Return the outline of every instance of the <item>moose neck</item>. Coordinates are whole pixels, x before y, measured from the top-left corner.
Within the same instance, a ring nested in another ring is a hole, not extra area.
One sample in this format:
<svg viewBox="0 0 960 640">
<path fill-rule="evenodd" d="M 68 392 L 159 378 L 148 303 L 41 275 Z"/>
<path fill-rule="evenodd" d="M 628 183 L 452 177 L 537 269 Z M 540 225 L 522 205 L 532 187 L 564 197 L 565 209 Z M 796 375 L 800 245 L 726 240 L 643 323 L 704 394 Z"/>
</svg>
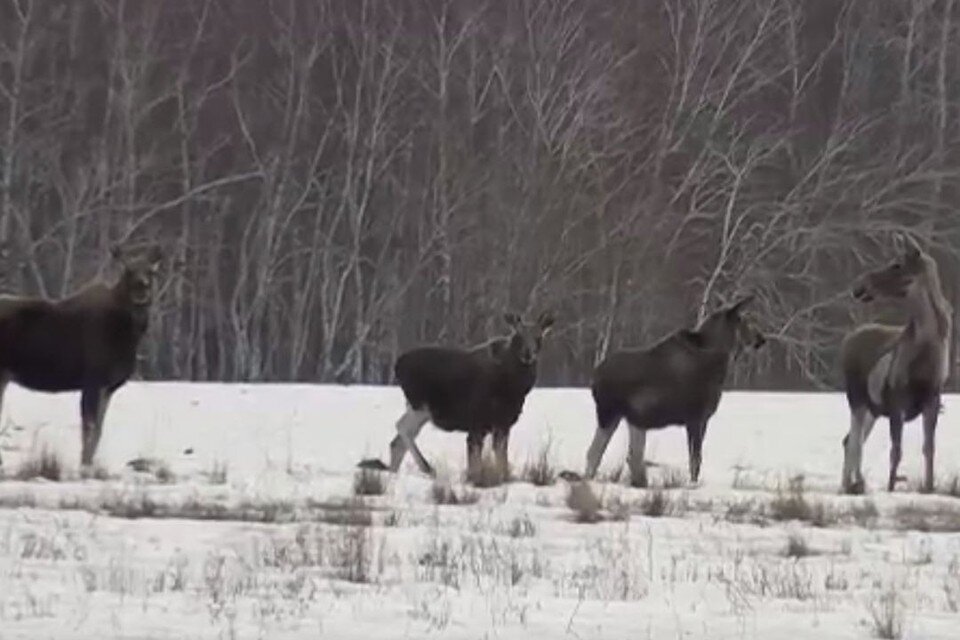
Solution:
<svg viewBox="0 0 960 640">
<path fill-rule="evenodd" d="M 948 303 L 941 293 L 939 285 L 939 280 L 935 268 L 926 272 L 911 289 L 907 297 L 910 314 L 910 325 L 912 325 L 915 339 L 919 341 L 926 341 L 941 342 L 948 338 L 951 326 L 951 316 Z"/>
<path fill-rule="evenodd" d="M 150 300 L 138 301 L 134 300 L 129 290 L 122 280 L 114 286 L 111 291 L 113 303 L 117 308 L 129 313 L 133 321 L 134 327 L 138 332 L 142 333 L 146 330 L 148 321 L 149 314 Z"/>
</svg>

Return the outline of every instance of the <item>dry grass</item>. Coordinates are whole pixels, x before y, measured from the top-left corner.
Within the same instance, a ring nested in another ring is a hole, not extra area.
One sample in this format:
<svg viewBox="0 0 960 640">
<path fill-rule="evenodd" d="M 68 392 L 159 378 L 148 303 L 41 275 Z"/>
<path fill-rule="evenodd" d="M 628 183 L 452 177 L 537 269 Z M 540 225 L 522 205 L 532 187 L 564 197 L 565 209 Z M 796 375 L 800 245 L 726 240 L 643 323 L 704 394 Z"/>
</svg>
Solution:
<svg viewBox="0 0 960 640">
<path fill-rule="evenodd" d="M 794 533 L 789 535 L 784 551 L 784 556 L 790 558 L 798 559 L 814 555 L 805 537 L 798 533 Z"/>
<path fill-rule="evenodd" d="M 809 521 L 813 514 L 813 508 L 806 498 L 804 484 L 804 477 L 800 475 L 790 479 L 786 490 L 778 488 L 776 496 L 770 503 L 769 516 L 773 519 L 779 521 L 797 520 L 802 521 Z"/>
<path fill-rule="evenodd" d="M 20 480 L 29 480 L 41 478 L 51 481 L 58 482 L 62 479 L 62 474 L 63 468 L 62 463 L 57 453 L 45 447 L 43 447 L 22 462 L 16 474 L 16 478 Z"/>
<path fill-rule="evenodd" d="M 558 475 L 556 470 L 551 461 L 551 454 L 552 446 L 549 441 L 542 446 L 542 448 L 533 460 L 528 460 L 522 471 L 522 479 L 538 487 L 551 486 L 556 482 Z"/>
<path fill-rule="evenodd" d="M 596 477 L 598 482 L 617 484 L 619 484 L 623 482 L 626 475 L 626 466 L 622 463 L 620 466 L 609 470 L 598 472 Z"/>
<path fill-rule="evenodd" d="M 936 492 L 941 495 L 957 498 L 960 498 L 960 475 L 955 475 L 940 485 Z"/>
<path fill-rule="evenodd" d="M 904 605 L 900 594 L 895 586 L 891 586 L 889 589 L 875 595 L 867 604 L 867 609 L 870 616 L 871 627 L 874 637 L 884 640 L 899 640 L 903 637 L 904 623 Z"/>
<path fill-rule="evenodd" d="M 903 530 L 911 530 L 923 532 L 951 533 L 960 532 L 960 510 L 946 509 L 940 506 L 912 503 L 907 505 L 901 505 L 896 510 L 894 516 L 897 527 Z"/>
<path fill-rule="evenodd" d="M 859 527 L 871 529 L 875 527 L 879 518 L 879 512 L 875 504 L 872 500 L 862 500 L 848 508 L 843 515 L 849 518 Z"/>
<path fill-rule="evenodd" d="M 625 501 L 618 495 L 612 495 L 607 501 L 607 505 L 606 509 L 611 520 L 624 522 L 629 520 L 631 516 L 631 505 Z"/>
<path fill-rule="evenodd" d="M 687 477 L 685 473 L 678 469 L 673 467 L 664 467 L 662 472 L 660 475 L 660 487 L 666 490 L 683 488 L 686 485 Z"/>
<path fill-rule="evenodd" d="M 662 489 L 655 489 L 646 492 L 644 496 L 639 502 L 640 511 L 647 517 L 660 517 L 672 514 L 672 501 L 668 494 Z"/>
<path fill-rule="evenodd" d="M 375 582 L 375 574 L 373 558 L 376 550 L 372 530 L 367 526 L 345 526 L 338 531 L 338 535 L 330 538 L 329 543 L 331 548 L 328 553 L 329 562 L 334 572 L 335 577 L 349 582 L 362 584 Z"/>
<path fill-rule="evenodd" d="M 480 496 L 478 492 L 465 488 L 461 489 L 458 493 L 449 482 L 450 481 L 437 477 L 433 482 L 431 489 L 431 497 L 434 504 L 441 505 L 469 505 L 479 503 Z"/>
<path fill-rule="evenodd" d="M 960 613 L 960 558 L 954 556 L 948 565 L 947 570 L 944 576 L 942 586 L 947 607 L 952 613 Z"/>
<path fill-rule="evenodd" d="M 228 478 L 228 464 L 223 461 L 214 461 L 211 468 L 205 474 L 210 485 L 223 485 L 227 484 Z"/>
<path fill-rule="evenodd" d="M 528 515 L 524 514 L 512 519 L 506 529 L 506 533 L 512 538 L 522 538 L 533 537 L 537 534 L 537 529 L 535 524 Z"/>
<path fill-rule="evenodd" d="M 85 479 L 92 479 L 102 481 L 106 481 L 112 479 L 112 477 L 105 467 L 98 465 L 94 465 L 91 467 L 81 469 L 81 477 Z"/>
</svg>

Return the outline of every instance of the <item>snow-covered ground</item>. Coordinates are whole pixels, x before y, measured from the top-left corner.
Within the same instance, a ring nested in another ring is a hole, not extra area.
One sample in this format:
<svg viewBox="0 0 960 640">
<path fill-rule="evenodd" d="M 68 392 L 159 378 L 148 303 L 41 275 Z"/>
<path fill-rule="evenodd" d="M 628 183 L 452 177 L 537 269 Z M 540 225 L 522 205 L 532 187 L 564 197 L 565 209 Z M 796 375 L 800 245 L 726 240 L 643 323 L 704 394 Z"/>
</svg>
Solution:
<svg viewBox="0 0 960 640">
<path fill-rule="evenodd" d="M 906 428 L 902 471 L 911 481 L 892 496 L 881 490 L 887 467 L 887 426 L 879 423 L 864 453 L 869 496 L 837 496 L 847 415 L 840 394 L 727 393 L 707 432 L 701 485 L 645 491 L 603 481 L 592 485 L 603 506 L 598 523 L 580 523 L 567 503 L 568 484 L 537 487 L 520 480 L 501 487 L 473 491 L 461 483 L 465 438 L 426 427 L 418 442 L 466 504 L 436 506 L 431 483 L 409 463 L 380 496 L 353 498 L 355 464 L 364 457 L 384 457 L 404 401 L 396 388 L 301 385 L 224 385 L 137 383 L 118 391 L 108 412 L 98 460 L 111 477 L 79 481 L 73 466 L 79 458 L 78 396 L 33 394 L 12 386 L 5 397 L 0 442 L 7 478 L 0 485 L 0 640 L 11 638 L 592 638 L 813 639 L 874 637 L 886 619 L 902 622 L 904 638 L 960 638 L 960 499 L 916 494 L 922 464 L 919 424 Z M 517 473 L 547 445 L 555 468 L 582 470 L 584 454 L 594 432 L 592 400 L 584 389 L 535 390 L 511 438 L 511 459 Z M 686 446 L 681 428 L 650 434 L 647 449 L 653 485 L 686 471 Z M 960 398 L 948 397 L 939 432 L 937 470 L 942 488 L 960 473 Z M 10 478 L 23 463 L 45 449 L 55 451 L 67 464 L 63 483 Z M 625 427 L 609 447 L 602 469 L 612 472 L 626 457 Z M 132 472 L 125 463 L 136 458 L 158 461 L 170 474 Z M 802 521 L 779 520 L 778 513 L 799 501 L 808 512 Z M 801 474 L 804 495 L 776 492 Z M 668 516 L 653 517 L 660 496 Z M 155 516 L 129 519 L 109 513 Z"/>
</svg>

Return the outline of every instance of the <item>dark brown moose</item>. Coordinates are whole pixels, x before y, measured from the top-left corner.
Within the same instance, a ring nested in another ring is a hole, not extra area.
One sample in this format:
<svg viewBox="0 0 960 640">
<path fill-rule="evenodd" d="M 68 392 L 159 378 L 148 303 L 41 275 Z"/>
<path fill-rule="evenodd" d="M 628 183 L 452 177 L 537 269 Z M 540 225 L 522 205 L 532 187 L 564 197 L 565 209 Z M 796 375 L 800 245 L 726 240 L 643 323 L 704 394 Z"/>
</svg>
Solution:
<svg viewBox="0 0 960 640">
<path fill-rule="evenodd" d="M 13 296 L 0 296 L 0 403 L 5 388 L 11 381 L 29 389 L 44 392 L 80 391 L 82 427 L 81 466 L 87 468 L 91 465 L 100 440 L 104 415 L 112 394 L 128 380 L 134 371 L 138 346 L 146 330 L 153 288 L 161 257 L 157 247 L 144 256 L 130 260 L 116 247 L 111 250 L 112 256 L 123 268 L 119 280 L 111 286 L 101 282 L 90 284 L 71 296 L 58 300 Z"/>
<path fill-rule="evenodd" d="M 899 256 L 884 267 L 866 274 L 854 285 L 853 296 L 864 303 L 877 298 L 893 299 L 903 305 L 910 315 L 905 327 L 869 323 L 858 327 L 846 336 L 841 346 L 841 361 L 846 394 L 850 412 L 850 430 L 843 440 L 844 460 L 841 485 L 846 493 L 863 493 L 865 486 L 862 470 L 862 447 L 880 416 L 888 418 L 891 438 L 888 491 L 894 490 L 900 461 L 903 425 L 921 415 L 923 419 L 925 469 L 923 489 L 928 492 L 934 489 L 935 434 L 941 405 L 941 393 L 949 372 L 949 356 L 952 330 L 952 309 L 942 292 L 936 262 L 909 237 L 898 236 Z"/>
<path fill-rule="evenodd" d="M 504 478 L 508 472 L 508 440 L 511 429 L 521 414 L 526 397 L 536 382 L 538 357 L 544 337 L 555 322 L 549 313 L 543 313 L 535 323 L 524 322 L 517 314 L 505 314 L 505 320 L 512 330 L 509 336 L 492 340 L 472 349 L 430 346 L 413 349 L 402 354 L 395 363 L 395 375 L 406 399 L 407 409 L 396 425 L 397 435 L 390 444 L 389 466 L 377 459 L 361 461 L 360 467 L 397 471 L 407 451 L 411 452 L 421 472 L 432 476 L 435 471 L 414 442 L 425 423 L 430 420 L 441 430 L 449 432 L 465 432 L 467 436 L 468 479 L 478 479 L 484 438 L 491 433 L 499 475 Z"/>
<path fill-rule="evenodd" d="M 590 480 L 594 477 L 610 439 L 623 418 L 630 424 L 630 432 L 628 457 L 632 486 L 645 487 L 647 482 L 644 454 L 647 431 L 682 424 L 687 432 L 690 479 L 698 482 L 702 456 L 702 446 L 708 421 L 717 409 L 731 356 L 741 342 L 758 349 L 766 340 L 742 314 L 743 307 L 753 298 L 748 296 L 711 314 L 695 329 L 679 330 L 647 349 L 618 351 L 607 356 L 596 368 L 591 389 L 595 403 L 597 430 L 587 453 L 585 476 Z M 576 479 L 576 473 L 565 472 L 566 479 Z"/>
</svg>

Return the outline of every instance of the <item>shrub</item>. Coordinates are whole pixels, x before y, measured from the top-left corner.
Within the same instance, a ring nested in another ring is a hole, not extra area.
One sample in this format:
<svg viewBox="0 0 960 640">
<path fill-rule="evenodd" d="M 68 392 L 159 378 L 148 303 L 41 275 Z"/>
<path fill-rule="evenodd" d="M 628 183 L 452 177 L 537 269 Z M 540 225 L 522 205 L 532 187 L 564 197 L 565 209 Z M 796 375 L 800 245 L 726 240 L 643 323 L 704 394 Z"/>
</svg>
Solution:
<svg viewBox="0 0 960 640">
<path fill-rule="evenodd" d="M 463 505 L 474 504 L 478 502 L 480 496 L 476 491 L 464 490 L 459 493 L 446 481 L 438 478 L 434 480 L 431 489 L 431 495 L 434 503 L 438 505 Z"/>
<path fill-rule="evenodd" d="M 670 499 L 662 489 L 656 489 L 647 492 L 640 502 L 640 509 L 643 514 L 649 517 L 661 517 L 669 514 L 671 505 Z"/>
<path fill-rule="evenodd" d="M 868 603 L 867 607 L 870 615 L 872 630 L 875 636 L 882 640 L 899 640 L 903 637 L 904 615 L 902 600 L 895 586 L 891 586 L 888 590 L 881 593 Z"/>
<path fill-rule="evenodd" d="M 784 553 L 785 557 L 800 559 L 812 555 L 812 552 L 805 538 L 798 533 L 789 535 Z"/>
<path fill-rule="evenodd" d="M 522 475 L 523 479 L 529 482 L 535 486 L 552 486 L 556 481 L 557 477 L 557 473 L 551 462 L 550 454 L 551 450 L 551 445 L 549 440 L 541 449 L 536 458 L 527 462 L 523 470 Z"/>
<path fill-rule="evenodd" d="M 386 491 L 386 484 L 381 473 L 375 470 L 362 468 L 358 470 L 354 475 L 353 488 L 354 495 L 359 496 L 377 496 L 384 495 Z"/>
</svg>

